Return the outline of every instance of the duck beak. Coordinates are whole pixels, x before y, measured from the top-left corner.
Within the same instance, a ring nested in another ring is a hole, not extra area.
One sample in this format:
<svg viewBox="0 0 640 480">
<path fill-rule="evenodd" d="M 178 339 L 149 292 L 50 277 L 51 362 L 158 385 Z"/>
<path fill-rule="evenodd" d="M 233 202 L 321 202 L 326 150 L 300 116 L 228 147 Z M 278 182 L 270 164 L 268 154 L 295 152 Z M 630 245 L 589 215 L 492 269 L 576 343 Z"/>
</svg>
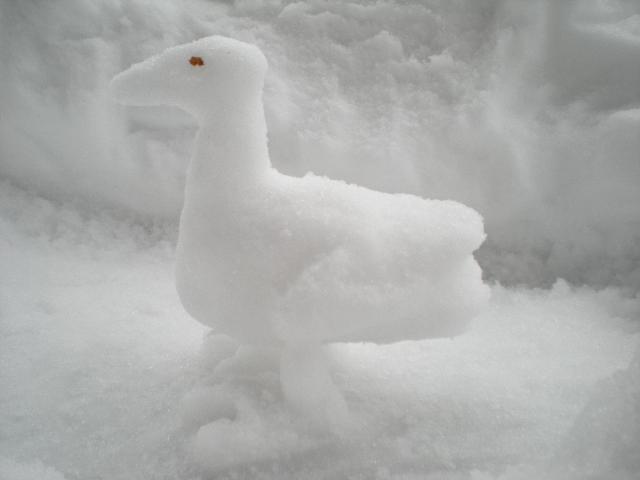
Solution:
<svg viewBox="0 0 640 480">
<path fill-rule="evenodd" d="M 162 81 L 167 79 L 160 75 L 155 74 L 157 60 L 155 57 L 134 65 L 116 76 L 110 82 L 110 89 L 111 93 L 117 102 L 122 104 L 136 106 L 147 106 L 158 105 L 167 103 L 166 95 L 163 93 Z"/>
</svg>

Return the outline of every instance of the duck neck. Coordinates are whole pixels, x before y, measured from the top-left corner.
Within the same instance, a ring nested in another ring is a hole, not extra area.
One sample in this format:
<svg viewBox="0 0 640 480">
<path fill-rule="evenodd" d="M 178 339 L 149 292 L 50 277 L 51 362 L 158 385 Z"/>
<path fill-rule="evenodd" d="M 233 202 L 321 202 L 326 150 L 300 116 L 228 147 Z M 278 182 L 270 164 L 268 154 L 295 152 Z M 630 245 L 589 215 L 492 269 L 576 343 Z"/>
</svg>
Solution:
<svg viewBox="0 0 640 480">
<path fill-rule="evenodd" d="M 242 102 L 235 102 L 227 98 L 215 102 L 215 108 L 211 108 L 207 114 L 199 116 L 201 126 L 197 134 L 193 156 L 187 175 L 187 188 L 204 188 L 212 193 L 217 192 L 221 193 L 240 188 L 245 185 L 254 183 L 264 176 L 270 167 L 267 142 L 267 131 L 261 94 L 259 93 L 253 96 L 244 98 Z"/>
</svg>

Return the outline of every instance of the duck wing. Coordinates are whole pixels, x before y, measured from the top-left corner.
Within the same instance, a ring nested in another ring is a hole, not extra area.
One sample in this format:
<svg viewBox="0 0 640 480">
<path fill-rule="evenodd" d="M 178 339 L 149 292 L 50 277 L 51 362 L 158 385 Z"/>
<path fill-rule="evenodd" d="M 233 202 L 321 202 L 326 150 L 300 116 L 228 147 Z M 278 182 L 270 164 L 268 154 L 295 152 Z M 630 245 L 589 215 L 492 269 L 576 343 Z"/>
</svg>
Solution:
<svg viewBox="0 0 640 480">
<path fill-rule="evenodd" d="M 318 177 L 305 177 L 299 186 L 296 224 L 305 238 L 314 238 L 315 249 L 307 251 L 295 272 L 289 272 L 287 283 L 278 296 L 274 328 L 280 338 L 286 341 L 334 341 L 338 340 L 387 342 L 403 339 L 450 335 L 452 323 L 459 323 L 460 317 L 468 318 L 485 292 L 479 269 L 471 254 L 484 240 L 482 219 L 475 211 L 456 202 L 428 200 L 409 195 L 391 195 Z"/>
</svg>

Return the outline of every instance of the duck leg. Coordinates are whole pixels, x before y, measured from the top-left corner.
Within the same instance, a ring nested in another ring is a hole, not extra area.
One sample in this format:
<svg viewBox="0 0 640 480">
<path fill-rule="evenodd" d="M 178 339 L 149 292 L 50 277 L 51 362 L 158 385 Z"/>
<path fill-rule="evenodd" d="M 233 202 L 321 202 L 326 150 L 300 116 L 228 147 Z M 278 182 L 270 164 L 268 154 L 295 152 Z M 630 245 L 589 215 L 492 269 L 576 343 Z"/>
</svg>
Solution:
<svg viewBox="0 0 640 480">
<path fill-rule="evenodd" d="M 285 399 L 292 408 L 296 410 L 311 422 L 316 427 L 337 432 L 343 429 L 348 421 L 348 412 L 345 400 L 332 379 L 328 369 L 328 363 L 324 349 L 321 344 L 304 344 L 306 345 L 286 346 L 282 354 L 280 364 L 280 378 L 282 389 Z"/>
</svg>

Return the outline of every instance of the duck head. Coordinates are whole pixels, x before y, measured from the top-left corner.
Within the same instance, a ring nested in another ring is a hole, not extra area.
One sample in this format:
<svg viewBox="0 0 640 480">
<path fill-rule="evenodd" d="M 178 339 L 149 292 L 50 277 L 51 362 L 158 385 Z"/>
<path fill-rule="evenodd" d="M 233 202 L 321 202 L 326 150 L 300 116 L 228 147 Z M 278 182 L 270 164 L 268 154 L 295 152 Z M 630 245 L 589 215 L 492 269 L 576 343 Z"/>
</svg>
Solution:
<svg viewBox="0 0 640 480">
<path fill-rule="evenodd" d="M 224 108 L 229 102 L 261 94 L 268 62 L 256 46 L 222 36 L 211 36 L 186 44 L 170 48 L 160 54 L 134 65 L 114 78 L 111 83 L 112 92 L 119 103 L 138 106 L 171 105 L 179 107 L 200 118 L 218 107 Z"/>
</svg>

